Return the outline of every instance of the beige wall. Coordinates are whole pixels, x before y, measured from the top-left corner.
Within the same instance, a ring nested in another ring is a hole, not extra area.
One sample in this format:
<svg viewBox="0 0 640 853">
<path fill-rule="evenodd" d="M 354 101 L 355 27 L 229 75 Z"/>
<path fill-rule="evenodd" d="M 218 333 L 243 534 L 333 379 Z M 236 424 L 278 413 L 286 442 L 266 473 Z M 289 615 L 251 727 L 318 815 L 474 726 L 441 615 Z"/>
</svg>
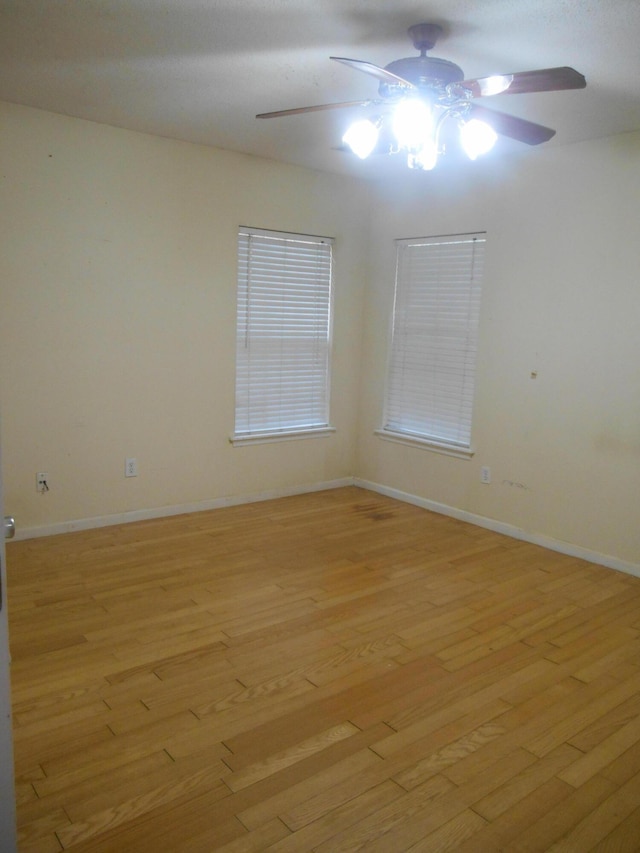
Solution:
<svg viewBox="0 0 640 853">
<path fill-rule="evenodd" d="M 63 522 L 303 486 L 353 475 L 357 387 L 359 379 L 365 226 L 362 221 L 364 189 L 354 182 L 260 159 L 157 138 L 16 106 L 2 105 L 2 186 L 1 213 L 0 400 L 3 416 L 5 504 L 24 530 Z M 236 233 L 239 224 L 335 236 L 335 305 L 332 412 L 336 433 L 329 438 L 233 448 L 227 440 L 233 429 L 236 265 Z M 49 473 L 50 493 L 38 496 L 34 485 L 37 470 Z M 124 459 L 137 457 L 140 476 L 124 479 Z"/>
<path fill-rule="evenodd" d="M 361 478 L 445 505 L 640 565 L 640 231 L 640 134 L 631 134 L 589 143 L 536 150 L 492 167 L 472 163 L 461 171 L 442 168 L 429 175 L 408 176 L 408 182 L 381 189 L 372 227 L 371 275 L 367 293 L 365 347 L 357 470 Z M 476 454 L 470 462 L 384 441 L 372 434 L 381 424 L 389 318 L 393 298 L 394 238 L 486 230 L 488 234 L 473 437 Z M 480 466 L 491 466 L 492 485 L 480 484 Z"/>
<path fill-rule="evenodd" d="M 490 164 L 444 165 L 428 175 L 399 171 L 391 185 L 368 188 L 356 182 L 246 156 L 179 143 L 5 104 L 2 108 L 2 230 L 0 330 L 0 405 L 3 415 L 5 504 L 25 530 L 83 519 L 295 488 L 351 476 L 640 566 L 640 528 L 637 505 L 640 494 L 640 239 L 640 135 L 633 134 L 576 145 L 537 149 Z M 336 434 L 330 438 L 234 448 L 227 441 L 233 427 L 236 231 L 239 224 L 336 236 L 336 289 L 332 396 Z M 469 462 L 384 441 L 372 434 L 380 426 L 394 270 L 393 238 L 477 230 L 488 231 L 474 430 L 475 457 Z M 35 472 L 49 472 L 51 493 L 36 495 Z M 125 456 L 138 458 L 139 477 L 123 478 Z M 491 466 L 492 485 L 479 484 L 480 466 Z"/>
</svg>

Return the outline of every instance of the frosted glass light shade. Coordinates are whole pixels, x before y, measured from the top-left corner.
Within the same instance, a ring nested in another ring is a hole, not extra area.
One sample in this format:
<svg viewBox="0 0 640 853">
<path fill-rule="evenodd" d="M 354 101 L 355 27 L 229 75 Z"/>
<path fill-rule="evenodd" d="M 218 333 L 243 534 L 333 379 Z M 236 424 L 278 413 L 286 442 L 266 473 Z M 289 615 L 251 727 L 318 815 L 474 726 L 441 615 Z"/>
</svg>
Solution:
<svg viewBox="0 0 640 853">
<path fill-rule="evenodd" d="M 475 160 L 479 156 L 488 152 L 494 145 L 497 139 L 497 133 L 486 123 L 476 119 L 472 119 L 462 125 L 460 133 L 461 143 L 467 155 L 471 160 Z"/>
<path fill-rule="evenodd" d="M 354 122 L 347 130 L 343 137 L 343 141 L 360 159 L 364 159 L 370 155 L 375 147 L 378 139 L 378 129 L 374 123 L 366 119 Z"/>
</svg>

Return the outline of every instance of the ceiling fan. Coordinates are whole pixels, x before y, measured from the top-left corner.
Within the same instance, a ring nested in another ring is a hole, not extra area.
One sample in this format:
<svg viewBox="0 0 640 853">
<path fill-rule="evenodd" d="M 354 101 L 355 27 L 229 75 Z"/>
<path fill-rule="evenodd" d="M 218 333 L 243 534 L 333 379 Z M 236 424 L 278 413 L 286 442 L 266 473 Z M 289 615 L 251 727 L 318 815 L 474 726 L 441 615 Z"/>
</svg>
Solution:
<svg viewBox="0 0 640 853">
<path fill-rule="evenodd" d="M 379 98 L 317 105 L 260 113 L 257 118 L 274 118 L 318 111 L 357 107 L 374 108 L 372 118 L 358 120 L 346 131 L 343 141 L 362 159 L 374 151 L 389 153 L 406 152 L 410 168 L 432 169 L 444 148 L 440 134 L 444 124 L 457 124 L 460 130 L 460 141 L 471 160 L 491 149 L 498 134 L 535 146 L 552 138 L 556 130 L 515 116 L 489 109 L 476 103 L 476 99 L 501 94 L 520 94 L 585 88 L 585 77 L 569 66 L 466 79 L 463 70 L 452 62 L 427 55 L 442 33 L 442 26 L 430 23 L 420 23 L 409 28 L 408 34 L 419 55 L 395 60 L 383 68 L 367 61 L 331 56 L 331 59 L 375 78 L 379 81 Z"/>
</svg>

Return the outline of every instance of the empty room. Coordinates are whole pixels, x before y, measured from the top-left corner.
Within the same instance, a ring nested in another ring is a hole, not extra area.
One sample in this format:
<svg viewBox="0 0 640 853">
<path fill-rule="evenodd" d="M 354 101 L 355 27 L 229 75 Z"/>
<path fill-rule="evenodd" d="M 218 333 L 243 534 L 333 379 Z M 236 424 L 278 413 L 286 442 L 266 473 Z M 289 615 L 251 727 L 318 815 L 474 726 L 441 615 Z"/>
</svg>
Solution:
<svg viewBox="0 0 640 853">
<path fill-rule="evenodd" d="M 0 596 L 0 853 L 248 853 L 456 851 L 640 851 L 640 107 L 640 7 L 635 0 L 463 0 L 181 1 L 0 0 L 0 433 L 4 534 Z"/>
</svg>

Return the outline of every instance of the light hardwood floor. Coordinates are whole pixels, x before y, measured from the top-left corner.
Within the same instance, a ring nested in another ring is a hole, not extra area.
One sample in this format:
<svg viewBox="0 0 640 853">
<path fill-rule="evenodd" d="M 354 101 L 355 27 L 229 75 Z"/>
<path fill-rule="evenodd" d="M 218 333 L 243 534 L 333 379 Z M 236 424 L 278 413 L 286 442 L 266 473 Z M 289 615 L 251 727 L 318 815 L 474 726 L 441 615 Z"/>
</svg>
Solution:
<svg viewBox="0 0 640 853">
<path fill-rule="evenodd" d="M 352 487 L 220 510 L 8 544 L 9 596 L 20 851 L 247 853 L 454 851 L 640 851 L 640 580 Z"/>
</svg>

